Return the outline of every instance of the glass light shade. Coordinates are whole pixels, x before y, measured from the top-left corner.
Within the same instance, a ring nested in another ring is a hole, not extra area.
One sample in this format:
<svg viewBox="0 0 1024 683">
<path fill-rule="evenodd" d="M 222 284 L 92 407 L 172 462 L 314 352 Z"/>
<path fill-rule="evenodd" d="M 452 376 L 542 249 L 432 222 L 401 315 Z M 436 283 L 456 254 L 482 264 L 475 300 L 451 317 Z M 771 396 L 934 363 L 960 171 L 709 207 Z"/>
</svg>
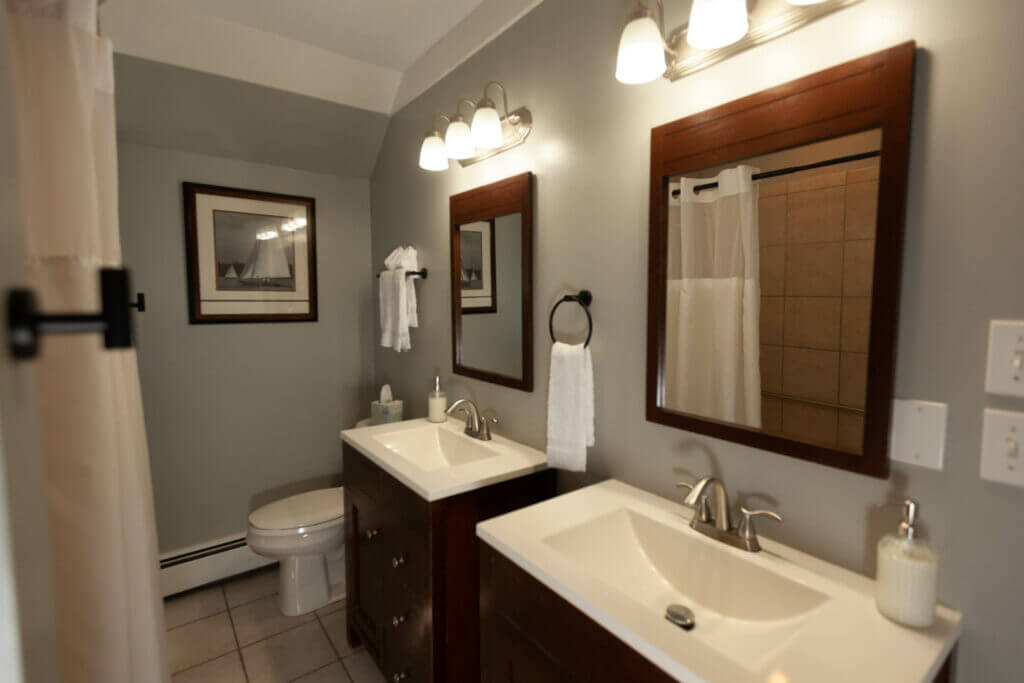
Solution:
<svg viewBox="0 0 1024 683">
<path fill-rule="evenodd" d="M 432 171 L 443 171 L 448 169 L 449 165 L 448 159 L 445 149 L 445 144 L 441 137 L 436 133 L 426 137 L 421 146 L 419 161 L 419 165 L 422 169 Z"/>
<path fill-rule="evenodd" d="M 619 46 L 615 76 L 618 81 L 628 84 L 638 84 L 652 81 L 663 75 L 666 69 L 665 51 L 662 34 L 656 22 L 649 16 L 642 16 L 629 22 L 623 31 Z"/>
<path fill-rule="evenodd" d="M 498 113 L 494 107 L 485 106 L 476 109 L 472 121 L 471 132 L 472 142 L 476 149 L 489 150 L 500 147 L 504 141 L 501 122 Z"/>
<path fill-rule="evenodd" d="M 256 239 L 262 241 L 270 240 L 279 237 L 279 233 L 274 230 L 268 230 L 259 232 L 256 236 Z"/>
<path fill-rule="evenodd" d="M 818 4 L 826 0 L 787 0 L 788 4 L 802 6 L 809 5 Z"/>
<path fill-rule="evenodd" d="M 458 160 L 470 158 L 475 154 L 470 127 L 463 119 L 456 119 L 450 123 L 447 129 L 444 142 L 445 152 L 449 158 Z"/>
<path fill-rule="evenodd" d="M 686 38 L 688 44 L 699 49 L 716 49 L 735 43 L 749 32 L 749 22 L 747 13 L 746 0 L 694 0 L 691 11 Z"/>
</svg>

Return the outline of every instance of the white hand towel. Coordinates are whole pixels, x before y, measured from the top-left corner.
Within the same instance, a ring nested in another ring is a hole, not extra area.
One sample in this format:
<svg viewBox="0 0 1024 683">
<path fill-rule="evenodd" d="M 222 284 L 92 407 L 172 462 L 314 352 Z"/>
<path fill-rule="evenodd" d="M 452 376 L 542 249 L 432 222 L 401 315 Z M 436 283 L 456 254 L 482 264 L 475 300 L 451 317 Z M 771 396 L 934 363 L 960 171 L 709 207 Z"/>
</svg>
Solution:
<svg viewBox="0 0 1024 683">
<path fill-rule="evenodd" d="M 380 343 L 382 347 L 392 348 L 397 351 L 410 350 L 411 346 L 408 325 L 408 315 L 405 284 L 405 269 L 396 269 L 383 271 L 380 275 L 379 302 L 382 334 Z"/>
<path fill-rule="evenodd" d="M 418 327 L 418 316 L 416 292 L 414 282 L 420 276 L 414 276 L 405 278 L 408 322 L 409 327 Z M 407 271 L 414 271 L 419 270 L 417 251 L 414 247 L 410 246 L 404 249 L 399 261 L 399 266 Z"/>
<path fill-rule="evenodd" d="M 594 445 L 594 392 L 592 359 L 589 350 L 582 345 L 570 345 L 557 342 L 552 345 L 549 383 L 547 441 L 548 464 L 552 467 L 573 471 L 586 471 L 586 447 Z"/>
</svg>

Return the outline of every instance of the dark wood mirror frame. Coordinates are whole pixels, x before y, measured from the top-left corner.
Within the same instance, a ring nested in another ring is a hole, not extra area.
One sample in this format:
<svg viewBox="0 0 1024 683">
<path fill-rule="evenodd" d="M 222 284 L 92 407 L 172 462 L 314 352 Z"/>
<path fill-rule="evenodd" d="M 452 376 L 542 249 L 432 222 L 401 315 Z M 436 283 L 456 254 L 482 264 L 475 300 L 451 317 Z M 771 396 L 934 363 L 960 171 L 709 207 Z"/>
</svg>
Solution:
<svg viewBox="0 0 1024 683">
<path fill-rule="evenodd" d="M 915 43 L 909 42 L 652 129 L 651 150 L 646 416 L 651 421 L 878 478 L 889 477 L 888 445 L 893 394 L 896 337 L 905 214 Z M 875 259 L 870 330 L 867 394 L 862 455 L 663 408 L 666 324 L 667 216 L 670 177 L 701 169 L 871 129 L 882 130 Z"/>
<path fill-rule="evenodd" d="M 533 262 L 532 243 L 533 221 L 533 174 L 528 172 L 461 193 L 450 196 L 451 302 L 453 352 L 453 372 L 457 374 L 514 388 L 529 392 L 533 392 L 533 353 L 532 266 Z M 460 226 L 467 223 L 490 220 L 500 216 L 519 212 L 522 217 L 521 237 L 522 317 L 522 377 L 514 377 L 462 365 L 462 309 L 459 265 L 461 261 L 458 235 Z"/>
</svg>

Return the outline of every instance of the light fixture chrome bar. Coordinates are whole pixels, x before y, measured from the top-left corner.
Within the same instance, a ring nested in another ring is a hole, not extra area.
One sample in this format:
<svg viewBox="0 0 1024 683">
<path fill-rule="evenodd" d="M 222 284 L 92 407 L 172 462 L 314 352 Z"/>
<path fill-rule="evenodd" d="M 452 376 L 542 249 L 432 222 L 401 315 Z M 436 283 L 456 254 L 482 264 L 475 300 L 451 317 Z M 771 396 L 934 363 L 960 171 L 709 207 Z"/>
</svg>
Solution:
<svg viewBox="0 0 1024 683">
<path fill-rule="evenodd" d="M 672 56 L 664 76 L 672 82 L 707 68 L 752 48 L 792 32 L 834 12 L 859 3 L 864 0 L 827 0 L 818 4 L 797 6 L 787 4 L 787 10 L 759 24 L 752 24 L 749 32 L 742 39 L 728 46 L 713 50 L 695 51 L 687 45 L 685 38 L 688 26 L 684 25 L 673 30 L 667 41 L 668 53 Z M 692 56 L 680 58 L 688 52 L 695 52 Z"/>
<path fill-rule="evenodd" d="M 528 109 L 519 107 L 501 120 L 503 137 L 504 142 L 501 146 L 493 149 L 482 151 L 478 154 L 469 158 L 458 161 L 464 167 L 483 161 L 503 152 L 522 145 L 532 130 L 532 116 Z"/>
</svg>

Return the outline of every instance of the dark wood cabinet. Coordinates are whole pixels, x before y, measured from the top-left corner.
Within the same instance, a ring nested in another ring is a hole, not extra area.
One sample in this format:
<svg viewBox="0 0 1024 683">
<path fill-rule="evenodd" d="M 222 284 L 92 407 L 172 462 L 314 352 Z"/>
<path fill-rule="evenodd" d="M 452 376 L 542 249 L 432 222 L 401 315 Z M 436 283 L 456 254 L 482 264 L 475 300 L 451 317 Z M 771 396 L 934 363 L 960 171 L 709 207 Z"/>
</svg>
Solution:
<svg viewBox="0 0 1024 683">
<path fill-rule="evenodd" d="M 669 683 L 674 679 L 604 628 L 485 543 L 480 542 L 480 571 L 481 683 L 621 683 L 625 681 L 643 681 L 647 683 Z M 951 683 L 955 648 L 935 678 L 935 683 Z M 829 677 L 823 673 L 822 681 Z"/>
<path fill-rule="evenodd" d="M 547 470 L 432 502 L 426 501 L 346 443 L 343 448 L 346 507 L 346 575 L 348 598 L 348 633 L 351 643 L 363 642 L 389 681 L 453 683 L 474 683 L 480 680 L 479 576 L 479 552 L 475 529 L 477 522 L 550 498 L 555 494 L 555 472 Z M 519 678 L 515 680 L 547 680 Z"/>
</svg>

